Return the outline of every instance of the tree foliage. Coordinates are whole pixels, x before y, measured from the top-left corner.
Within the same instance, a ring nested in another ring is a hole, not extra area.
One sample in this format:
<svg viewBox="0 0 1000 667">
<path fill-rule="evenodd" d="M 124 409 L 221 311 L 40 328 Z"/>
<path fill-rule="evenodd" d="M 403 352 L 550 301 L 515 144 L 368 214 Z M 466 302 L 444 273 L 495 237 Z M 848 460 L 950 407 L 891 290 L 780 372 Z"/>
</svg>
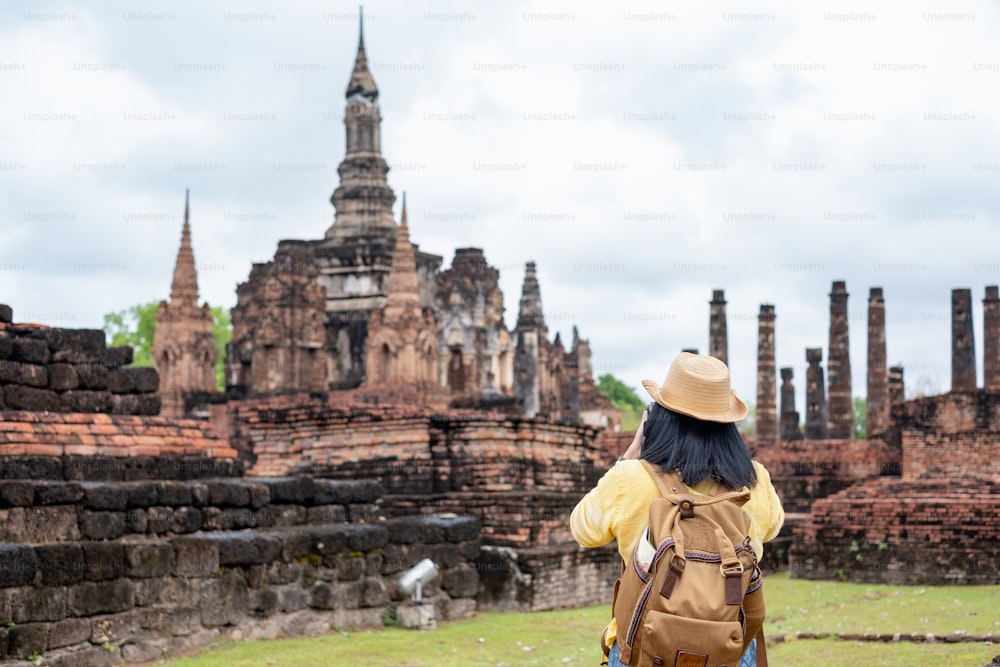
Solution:
<svg viewBox="0 0 1000 667">
<path fill-rule="evenodd" d="M 215 368 L 216 374 L 216 383 L 218 391 L 225 391 L 226 382 L 225 377 L 225 363 L 226 349 L 232 337 L 231 319 L 229 313 L 221 306 L 211 307 L 213 322 L 213 335 L 217 352 L 217 356 Z"/>
<path fill-rule="evenodd" d="M 128 345 L 133 348 L 133 366 L 152 366 L 151 350 L 155 328 L 158 302 L 154 301 L 144 304 L 137 304 L 123 310 L 105 314 L 103 318 L 104 322 L 103 329 L 108 340 L 108 345 L 114 347 Z"/>
<path fill-rule="evenodd" d="M 108 346 L 117 346 L 130 345 L 133 349 L 133 366 L 152 366 L 152 344 L 155 330 L 158 301 L 153 301 L 145 304 L 137 304 L 123 310 L 105 314 L 103 328 L 108 339 Z M 225 351 L 232 335 L 230 316 L 222 306 L 211 308 L 213 323 L 212 329 L 217 353 L 215 369 L 217 389 L 223 392 L 225 388 Z"/>
<path fill-rule="evenodd" d="M 633 430 L 637 428 L 646 405 L 639 397 L 634 390 L 610 374 L 604 374 L 598 377 L 598 390 L 610 400 L 614 406 L 622 410 L 622 430 Z"/>
<path fill-rule="evenodd" d="M 853 411 L 853 438 L 862 440 L 867 438 L 866 430 L 867 414 L 866 401 L 865 397 L 855 396 L 852 403 Z"/>
</svg>

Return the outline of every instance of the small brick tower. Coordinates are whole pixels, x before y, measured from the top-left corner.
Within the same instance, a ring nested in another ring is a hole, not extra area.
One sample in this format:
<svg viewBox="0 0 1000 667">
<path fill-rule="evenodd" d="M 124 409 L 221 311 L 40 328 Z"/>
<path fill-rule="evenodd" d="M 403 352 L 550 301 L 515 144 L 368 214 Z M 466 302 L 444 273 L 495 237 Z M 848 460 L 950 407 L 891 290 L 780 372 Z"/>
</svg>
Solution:
<svg viewBox="0 0 1000 667">
<path fill-rule="evenodd" d="M 155 331 L 151 350 L 154 368 L 159 372 L 162 401 L 161 415 L 176 417 L 184 416 L 184 395 L 199 392 L 213 392 L 217 391 L 215 366 L 217 354 L 212 329 L 212 316 L 209 304 L 197 305 L 198 297 L 197 273 L 191 241 L 189 198 L 186 193 L 184 220 L 180 246 L 175 265 L 169 301 L 161 301 L 157 310 Z"/>
</svg>

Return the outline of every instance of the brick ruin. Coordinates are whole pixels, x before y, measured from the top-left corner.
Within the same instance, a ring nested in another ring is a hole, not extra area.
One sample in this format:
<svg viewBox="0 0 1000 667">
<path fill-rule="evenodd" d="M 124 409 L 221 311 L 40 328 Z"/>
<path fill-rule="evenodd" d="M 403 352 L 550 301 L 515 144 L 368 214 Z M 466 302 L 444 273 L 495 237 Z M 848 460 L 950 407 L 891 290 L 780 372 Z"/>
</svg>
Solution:
<svg viewBox="0 0 1000 667">
<path fill-rule="evenodd" d="M 280 240 L 273 261 L 254 264 L 246 281 L 237 286 L 237 304 L 232 310 L 233 334 L 226 356 L 226 396 L 265 396 L 274 392 L 343 390 L 389 382 L 422 383 L 458 407 L 502 408 L 508 414 L 613 426 L 621 419 L 617 410 L 595 390 L 589 359 L 589 344 L 575 331 L 569 347 L 557 336 L 549 340 L 534 262 L 527 261 L 517 324 L 507 329 L 498 271 L 479 248 L 458 248 L 450 267 L 442 270 L 442 257 L 422 251 L 412 241 L 404 204 L 399 225 L 392 214 L 396 196 L 387 180 L 389 167 L 381 152 L 379 91 L 370 72 L 362 34 L 345 96 L 346 153 L 338 169 L 340 182 L 329 199 L 335 210 L 335 220 L 320 240 Z M 207 307 L 196 309 L 197 287 L 186 212 L 171 302 L 160 310 L 183 322 L 158 334 L 157 365 L 164 380 L 165 411 L 189 416 L 221 399 L 208 396 L 215 388 L 207 382 L 214 359 L 206 346 L 192 346 L 193 336 L 203 336 Z"/>
<path fill-rule="evenodd" d="M 716 357 L 728 365 L 728 335 L 726 311 L 726 301 L 724 297 L 724 290 L 713 290 L 713 297 L 710 303 L 709 356 Z"/>
<path fill-rule="evenodd" d="M 780 369 L 781 379 L 781 385 L 780 392 L 781 396 L 779 426 L 779 440 L 801 440 L 803 436 L 800 426 L 800 417 L 794 402 L 795 393 L 793 381 L 794 368 L 784 367 Z"/>
<path fill-rule="evenodd" d="M 213 334 L 213 320 L 211 310 L 206 302 L 199 308 L 197 274 L 191 240 L 189 200 L 186 196 L 181 242 L 175 265 L 169 301 L 161 301 L 158 307 L 151 351 L 154 366 L 160 377 L 159 389 L 162 401 L 160 415 L 180 417 L 185 414 L 185 396 L 216 392 L 215 366 L 217 354 Z"/>
<path fill-rule="evenodd" d="M 380 110 L 362 39 L 346 94 L 346 153 L 333 194 L 336 219 L 321 240 L 281 240 L 271 261 L 255 264 L 237 291 L 225 394 L 214 394 L 214 359 L 209 352 L 210 312 L 198 299 L 187 204 L 170 299 L 160 304 L 153 369 L 130 368 L 131 349 L 106 347 L 103 332 L 14 324 L 11 309 L 0 305 L 0 563 L 0 661 L 44 652 L 47 664 L 70 665 L 145 661 L 224 636 L 251 638 L 379 624 L 406 605 L 395 584 L 400 572 L 427 556 L 443 569 L 425 592 L 441 618 L 464 618 L 477 609 L 536 610 L 607 602 L 620 565 L 615 547 L 581 550 L 569 535 L 569 512 L 633 438 L 615 429 L 620 416 L 594 384 L 589 343 L 574 330 L 569 347 L 548 333 L 535 263 L 527 261 L 516 325 L 507 329 L 498 273 L 479 248 L 458 248 L 450 268 L 411 241 L 405 206 L 398 226 L 380 147 Z M 772 566 L 786 562 L 796 576 L 913 583 L 998 583 L 1000 473 L 994 454 L 1000 418 L 1000 303 L 996 286 L 985 289 L 985 389 L 977 390 L 969 289 L 953 292 L 953 389 L 943 396 L 904 402 L 902 367 L 886 367 L 885 304 L 880 287 L 869 293 L 867 440 L 854 440 L 846 282 L 835 281 L 831 291 L 826 378 L 821 348 L 807 348 L 805 432 L 800 428 L 791 369 L 781 369 L 781 405 L 777 401 L 774 305 L 761 305 L 758 334 L 758 429 L 748 445 L 769 469 L 789 515 L 785 532 L 768 551 Z M 710 304 L 709 353 L 729 361 L 724 292 L 715 289 Z"/>
<path fill-rule="evenodd" d="M 239 451 L 253 454 L 248 474 L 266 476 L 305 473 L 328 479 L 377 480 L 386 490 L 381 507 L 388 516 L 449 513 L 472 515 L 481 526 L 479 609 L 534 610 L 599 604 L 609 597 L 620 566 L 615 547 L 586 551 L 579 548 L 569 532 L 569 515 L 579 498 L 596 483 L 606 469 L 603 452 L 595 443 L 600 432 L 594 427 L 473 410 L 437 412 L 405 400 L 405 394 L 383 396 L 383 403 L 374 407 L 372 396 L 361 391 L 287 395 L 233 402 L 213 408 L 213 420 Z M 569 591 L 567 581 L 576 582 Z"/>
<path fill-rule="evenodd" d="M 151 661 L 225 637 L 248 639 L 329 632 L 332 628 L 381 625 L 388 614 L 404 616 L 409 604 L 395 585 L 400 574 L 426 556 L 437 562 L 441 572 L 423 591 L 439 619 L 468 617 L 475 608 L 479 583 L 480 523 L 473 517 L 442 514 L 387 517 L 382 509 L 383 487 L 376 481 L 314 478 L 306 475 L 247 478 L 238 455 L 205 421 L 162 417 L 5 410 L 0 425 L 0 662 L 17 661 L 38 655 L 55 667 L 99 666 Z"/>
<path fill-rule="evenodd" d="M 952 292 L 952 392 L 937 396 L 904 401 L 902 366 L 886 367 L 885 303 L 881 288 L 871 288 L 868 305 L 867 439 L 854 439 L 846 411 L 850 393 L 845 282 L 835 281 L 831 293 L 829 403 L 825 403 L 821 348 L 807 348 L 807 409 L 804 440 L 792 428 L 792 409 L 782 408 L 783 428 L 778 442 L 759 436 L 749 443 L 757 458 L 767 466 L 787 512 L 786 527 L 775 545 L 795 577 L 895 583 L 1000 583 L 1000 529 L 993 518 L 1000 507 L 1000 468 L 995 459 L 1000 420 L 1000 393 L 993 391 L 989 374 L 984 389 L 976 388 L 976 368 L 971 319 L 971 290 L 958 288 Z M 988 286 L 984 303 L 984 367 L 996 366 L 1000 332 L 996 319 L 997 287 Z M 783 405 L 794 406 L 790 369 L 782 369 Z M 768 346 L 767 336 L 761 336 L 761 348 Z M 763 349 L 760 358 L 767 359 L 771 351 Z M 773 375 L 773 366 L 762 366 Z"/>
<path fill-rule="evenodd" d="M 822 348 L 807 348 L 805 354 L 808 365 L 807 374 L 805 435 L 806 439 L 825 439 L 827 435 L 827 415 L 826 392 L 824 377 L 824 372 L 820 364 L 822 360 Z"/>
<path fill-rule="evenodd" d="M 9 306 L 0 304 L 0 409 L 46 412 L 108 413 L 118 415 L 157 415 L 161 410 L 161 396 L 157 393 L 159 379 L 154 369 L 128 366 L 132 361 L 132 349 L 128 347 L 107 348 L 104 332 L 100 330 L 52 328 L 36 323 L 14 323 L 13 309 Z"/>
<path fill-rule="evenodd" d="M 376 624 L 407 609 L 395 581 L 403 570 L 430 556 L 443 571 L 425 592 L 441 619 L 460 618 L 480 609 L 544 609 L 597 603 L 609 598 L 618 569 L 615 548 L 582 552 L 568 533 L 568 518 L 576 499 L 600 477 L 594 441 L 601 428 L 617 426 L 621 415 L 596 388 L 589 344 L 574 328 L 569 346 L 548 336 L 535 264 L 527 261 L 517 324 L 507 330 L 498 273 L 479 248 L 460 248 L 450 268 L 409 241 L 406 213 L 397 227 L 379 143 L 379 110 L 362 40 L 347 93 L 347 149 L 332 202 L 338 217 L 321 241 L 281 241 L 272 261 L 254 265 L 232 311 L 233 338 L 226 355 L 226 394 L 215 393 L 210 307 L 199 303 L 188 201 L 169 299 L 160 304 L 153 350 L 155 368 L 130 368 L 131 349 L 106 349 L 103 332 L 58 330 L 12 323 L 10 308 L 0 308 L 0 408 L 6 408 L 0 434 L 0 513 L 4 520 L 4 567 L 0 569 L 0 660 L 44 654 L 47 664 L 70 665 L 145 661 L 224 636 L 257 637 Z"/>
<path fill-rule="evenodd" d="M 758 319 L 757 394 L 756 413 L 756 439 L 761 442 L 772 442 L 777 440 L 779 423 L 777 408 L 775 373 L 775 320 L 774 305 L 761 304 Z"/>
<path fill-rule="evenodd" d="M 845 281 L 834 281 L 830 297 L 830 318 L 827 372 L 827 433 L 830 438 L 853 438 L 853 410 L 851 388 L 851 370 L 849 350 L 849 325 L 847 307 L 848 296 Z"/>
<path fill-rule="evenodd" d="M 868 362 L 865 430 L 869 437 L 881 432 L 886 427 L 888 414 L 888 374 L 886 368 L 885 310 L 882 288 L 874 287 L 870 290 L 868 306 Z"/>
<path fill-rule="evenodd" d="M 809 519 L 796 534 L 790 553 L 795 574 L 808 578 L 836 578 L 868 582 L 941 584 L 995 584 L 1000 582 L 1000 524 L 995 520 L 1000 502 L 1000 467 L 996 455 L 996 443 L 1000 433 L 1000 394 L 973 390 L 893 404 L 886 446 L 901 453 L 901 464 L 892 476 L 871 477 L 864 483 L 855 483 L 834 494 L 813 503 Z"/>
</svg>

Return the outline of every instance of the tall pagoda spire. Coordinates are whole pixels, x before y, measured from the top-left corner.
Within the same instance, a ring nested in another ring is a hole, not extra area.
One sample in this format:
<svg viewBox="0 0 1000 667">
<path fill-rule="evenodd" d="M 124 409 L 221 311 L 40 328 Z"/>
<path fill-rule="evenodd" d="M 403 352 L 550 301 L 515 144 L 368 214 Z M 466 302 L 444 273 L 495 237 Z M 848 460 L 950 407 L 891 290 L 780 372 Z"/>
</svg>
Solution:
<svg viewBox="0 0 1000 667">
<path fill-rule="evenodd" d="M 354 95 L 359 94 L 373 101 L 378 98 L 378 91 L 368 66 L 364 43 L 363 20 L 363 6 L 359 11 L 359 36 L 357 53 L 352 74 L 346 92 L 346 98 L 350 98 Z"/>
<path fill-rule="evenodd" d="M 393 211 L 395 196 L 387 181 L 389 167 L 381 153 L 380 140 L 381 117 L 378 101 L 378 90 L 370 72 L 365 49 L 362 18 L 359 22 L 359 36 L 357 52 L 351 76 L 346 90 L 345 129 L 346 143 L 345 156 L 338 168 L 340 182 L 330 199 L 336 211 L 334 223 L 326 232 L 326 238 L 368 237 L 374 234 L 388 237 L 396 232 Z"/>
<path fill-rule="evenodd" d="M 189 189 L 186 193 L 184 219 L 181 242 L 174 269 L 171 291 L 171 302 L 175 305 L 197 307 L 198 293 L 197 274 L 191 241 L 189 206 Z"/>
</svg>

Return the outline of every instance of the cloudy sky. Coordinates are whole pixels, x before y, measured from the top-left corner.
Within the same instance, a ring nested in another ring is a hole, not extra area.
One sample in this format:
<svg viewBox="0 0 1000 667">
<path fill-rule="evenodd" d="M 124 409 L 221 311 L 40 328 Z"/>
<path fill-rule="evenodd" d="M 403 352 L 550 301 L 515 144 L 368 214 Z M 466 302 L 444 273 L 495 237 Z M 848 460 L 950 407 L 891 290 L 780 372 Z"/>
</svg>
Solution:
<svg viewBox="0 0 1000 667">
<path fill-rule="evenodd" d="M 805 347 L 827 347 L 830 283 L 844 279 L 848 286 L 854 394 L 865 392 L 866 312 L 869 287 L 884 288 L 889 362 L 905 366 L 908 393 L 946 391 L 950 384 L 950 290 L 971 287 L 981 379 L 983 287 L 1000 283 L 1000 142 L 997 125 L 1000 79 L 997 6 L 984 2 L 800 3 L 765 0 L 755 3 L 369 2 L 365 7 L 366 51 L 381 97 L 383 149 L 396 195 L 407 190 L 412 239 L 449 263 L 456 247 L 479 246 L 501 273 L 509 326 L 514 323 L 525 261 L 536 260 L 549 327 L 568 336 L 574 324 L 592 344 L 595 373 L 611 372 L 636 388 L 643 377 L 661 379 L 672 356 L 683 347 L 708 348 L 708 305 L 713 289 L 724 289 L 729 305 L 730 362 L 737 391 L 754 403 L 757 314 L 761 303 L 775 304 L 777 365 L 794 367 L 800 412 L 804 414 Z M 357 46 L 357 5 L 338 2 L 79 2 L 4 2 L 0 19 L 0 300 L 13 306 L 16 320 L 72 327 L 99 327 L 104 313 L 167 296 L 180 233 L 185 188 L 191 188 L 193 237 L 202 299 L 230 308 L 252 262 L 271 259 L 279 238 L 319 239 L 332 221 L 331 195 L 344 150 L 343 97 Z"/>
</svg>

